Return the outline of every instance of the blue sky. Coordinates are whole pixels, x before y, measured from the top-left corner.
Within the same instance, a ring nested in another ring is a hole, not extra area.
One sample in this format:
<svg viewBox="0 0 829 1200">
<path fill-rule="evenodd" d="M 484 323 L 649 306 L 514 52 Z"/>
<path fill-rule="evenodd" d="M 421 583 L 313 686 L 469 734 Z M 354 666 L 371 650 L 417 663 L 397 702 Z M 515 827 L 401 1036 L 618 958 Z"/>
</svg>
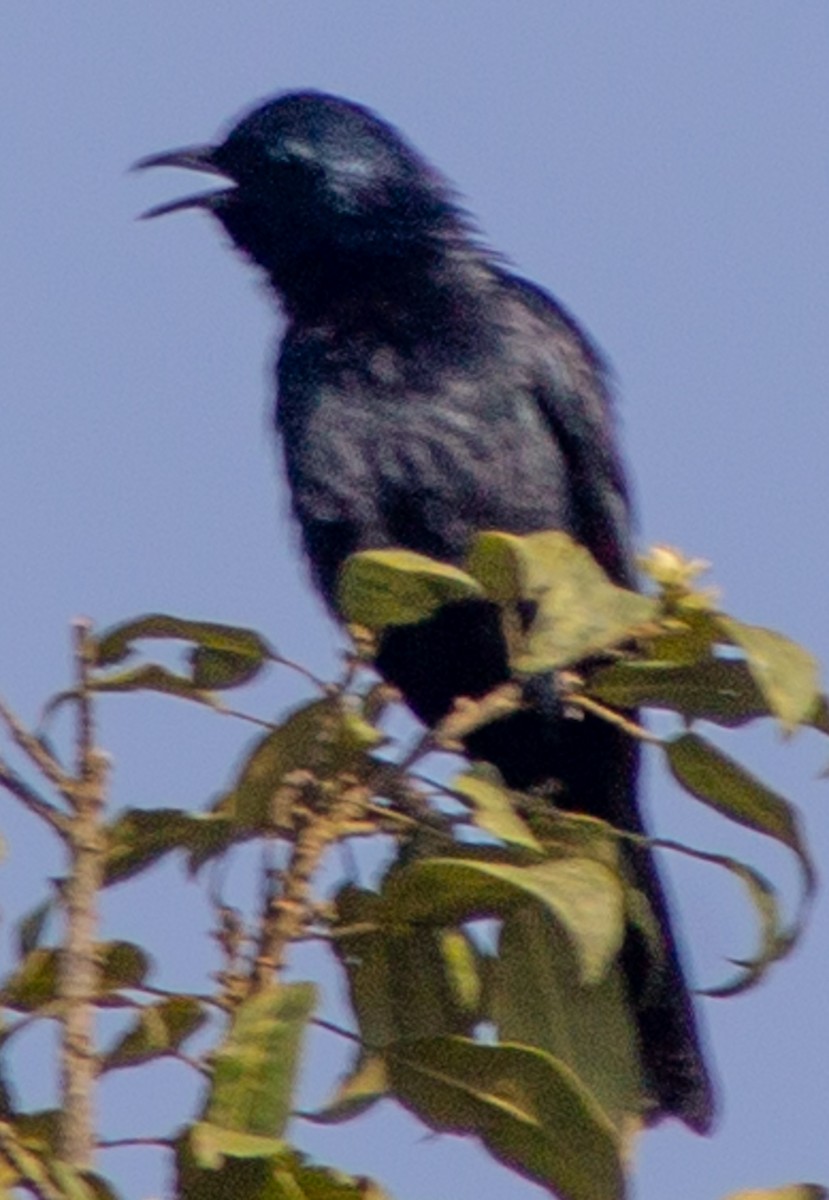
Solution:
<svg viewBox="0 0 829 1200">
<path fill-rule="evenodd" d="M 6 1 L 0 50 L 3 174 L 0 202 L 2 432 L 0 436 L 0 690 L 28 717 L 67 680 L 69 618 L 87 612 L 99 625 L 153 609 L 258 626 L 290 655 L 325 673 L 335 666 L 336 637 L 308 586 L 267 426 L 277 319 L 259 283 L 197 213 L 145 225 L 132 218 L 152 203 L 180 194 L 184 177 L 127 176 L 126 167 L 143 154 L 210 139 L 251 102 L 284 88 L 313 85 L 375 106 L 456 182 L 492 244 L 573 309 L 608 353 L 619 379 L 622 433 L 637 497 L 642 544 L 664 540 L 713 561 L 726 608 L 746 619 L 785 630 L 829 661 L 824 515 L 829 509 L 826 331 L 829 321 L 828 8 L 824 0 L 626 0 L 425 3 L 421 0 L 244 0 L 210 7 L 191 0 L 79 0 L 64 6 Z M 637 1197 L 688 1200 L 801 1178 L 829 1182 L 826 1130 L 829 912 L 823 899 L 802 946 L 748 997 L 703 1004 L 721 1091 L 722 1119 L 712 1139 L 698 1139 L 672 1124 L 644 1137 L 638 1152 Z M 116 804 L 200 806 L 221 787 L 247 731 L 167 701 L 114 698 L 103 711 L 102 740 L 114 755 Z M 319 1158 L 380 1178 L 398 1198 L 538 1196 L 457 1139 L 424 1139 L 424 1131 L 389 1105 L 372 1124 L 298 1133 Z M 108 935 L 153 938 L 163 983 L 184 986 L 213 964 L 198 894 L 171 864 L 137 887 L 114 890 L 103 911 Z M 739 894 L 704 868 L 670 864 L 696 979 L 715 983 L 752 944 Z M 801 808 L 820 865 L 827 853 L 827 783 L 817 779 L 829 752 L 815 735 L 784 743 L 772 728 L 722 741 Z M 106 1082 L 101 1103 L 108 1134 L 157 1130 L 181 1111 L 184 1069 L 174 1064 Z M 750 857 L 793 895 L 794 872 L 782 853 L 707 817 L 652 773 L 648 792 L 659 829 Z M 60 866 L 30 820 L 3 804 L 8 853 L 0 869 L 5 941 L 13 917 L 40 897 L 39 880 Z M 130 1199 L 159 1193 L 164 1178 L 153 1156 L 114 1151 L 105 1161 Z M 49 1103 L 47 1041 L 32 1037 L 18 1055 L 32 1105 Z M 277 676 L 257 693 L 263 712 L 281 708 L 302 693 L 293 679 Z M 315 1046 L 312 1085 L 333 1051 L 324 1041 Z"/>
</svg>

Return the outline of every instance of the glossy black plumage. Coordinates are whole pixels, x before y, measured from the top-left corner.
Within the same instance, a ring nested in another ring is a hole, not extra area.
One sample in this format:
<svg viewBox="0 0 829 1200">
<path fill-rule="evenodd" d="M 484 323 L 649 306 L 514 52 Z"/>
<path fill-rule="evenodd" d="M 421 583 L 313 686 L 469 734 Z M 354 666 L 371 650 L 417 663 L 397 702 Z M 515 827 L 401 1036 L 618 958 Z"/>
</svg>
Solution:
<svg viewBox="0 0 829 1200">
<path fill-rule="evenodd" d="M 295 509 L 315 581 L 333 608 L 338 568 L 356 550 L 398 545 L 458 563 L 474 531 L 493 528 L 521 534 L 558 527 L 583 542 L 616 581 L 633 585 L 628 496 L 614 431 L 611 399 L 602 358 L 574 320 L 547 293 L 510 273 L 480 242 L 446 182 L 390 127 L 366 109 L 335 97 L 305 91 L 264 103 L 236 125 L 221 144 L 154 156 L 139 165 L 175 165 L 216 173 L 230 186 L 158 208 L 155 213 L 200 206 L 218 218 L 236 245 L 265 271 L 288 320 L 279 357 L 276 417 Z M 474 734 L 469 751 L 495 764 L 512 787 L 529 788 L 556 778 L 566 787 L 562 803 L 639 832 L 642 827 L 636 795 L 637 749 L 621 732 L 597 720 L 567 720 L 543 680 L 535 689 L 533 708 Z M 649 853 L 630 851 L 630 867 L 654 909 L 663 934 L 664 960 L 654 980 L 643 945 L 629 935 L 624 958 L 656 1117 L 673 1113 L 703 1132 L 712 1120 L 711 1089 L 655 863 Z M 483 603 L 467 602 L 442 611 L 435 620 L 386 635 L 378 666 L 402 690 L 415 713 L 428 723 L 440 719 L 458 695 L 483 695 L 509 675 L 495 610 Z"/>
</svg>

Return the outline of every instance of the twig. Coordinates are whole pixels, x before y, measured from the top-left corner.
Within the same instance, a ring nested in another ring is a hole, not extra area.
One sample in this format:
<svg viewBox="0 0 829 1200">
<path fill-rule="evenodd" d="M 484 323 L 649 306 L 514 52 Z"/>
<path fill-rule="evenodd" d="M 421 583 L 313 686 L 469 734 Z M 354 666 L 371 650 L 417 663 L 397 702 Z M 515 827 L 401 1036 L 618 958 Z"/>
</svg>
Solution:
<svg viewBox="0 0 829 1200">
<path fill-rule="evenodd" d="M 262 990 L 283 967 L 288 944 L 303 933 L 312 913 L 310 901 L 312 879 L 328 846 L 340 836 L 342 829 L 364 812 L 371 793 L 364 785 L 356 784 L 345 788 L 330 801 L 313 777 L 306 785 L 305 803 L 297 803 L 294 808 L 295 837 L 289 861 L 278 890 L 270 887 L 264 901 L 256 956 L 251 983 L 252 991 Z"/>
<path fill-rule="evenodd" d="M 147 1136 L 143 1137 L 137 1136 L 121 1138 L 100 1140 L 95 1145 L 100 1150 L 106 1150 L 133 1147 L 154 1147 L 162 1149 L 173 1149 L 175 1145 L 173 1139 Z"/>
<path fill-rule="evenodd" d="M 326 818 L 298 806 L 294 813 L 296 836 L 289 863 L 280 887 L 270 878 L 264 899 L 257 953 L 253 970 L 252 987 L 254 991 L 263 989 L 283 966 L 287 946 L 294 936 L 301 931 L 305 920 L 313 876 L 329 841 Z"/>
<path fill-rule="evenodd" d="M 71 794 L 71 778 L 34 735 L 28 731 L 20 720 L 4 701 L 0 698 L 0 719 L 6 726 L 13 740 L 54 787 L 64 795 Z"/>
<path fill-rule="evenodd" d="M 216 711 L 224 716 L 230 716 L 265 729 L 274 730 L 278 728 L 278 724 L 272 721 L 267 720 L 245 712 L 240 710 L 234 709 L 220 703 L 216 705 Z"/>
<path fill-rule="evenodd" d="M 424 826 L 451 835 L 454 819 L 431 807 L 426 796 L 411 786 L 410 778 L 422 780 L 443 794 L 447 791 L 445 785 L 436 785 L 424 777 L 413 773 L 402 763 L 377 763 L 368 782 L 373 794 L 385 797 L 396 808 L 383 808 L 374 802 L 369 804 L 368 811 L 379 816 L 379 808 L 390 821 L 407 819 L 419 826 Z"/>
<path fill-rule="evenodd" d="M 466 823 L 465 819 L 447 815 L 425 807 L 414 815 L 381 805 L 372 801 L 367 807 L 367 812 L 373 819 L 374 830 L 398 835 L 402 832 L 414 832 L 418 830 L 427 829 L 436 836 L 445 838 L 448 844 L 454 844 L 457 839 L 454 832 L 456 826 Z M 392 802 L 401 803 L 400 798 L 396 795 Z"/>
<path fill-rule="evenodd" d="M 382 927 L 375 921 L 360 921 L 349 924 L 343 924 L 329 930 L 323 935 L 327 941 L 335 942 L 341 939 L 353 938 L 358 936 L 377 933 Z"/>
<path fill-rule="evenodd" d="M 78 722 L 76 752 L 76 773 L 79 780 L 87 780 L 95 771 L 91 760 L 94 750 L 94 717 L 91 691 L 89 685 L 89 672 L 94 660 L 94 653 L 91 646 L 91 624 L 87 619 L 79 618 L 73 622 L 78 712 Z"/>
<path fill-rule="evenodd" d="M 657 745 L 663 745 L 663 740 L 658 735 L 654 734 L 639 724 L 626 718 L 622 714 L 611 708 L 580 693 L 574 693 L 567 696 L 567 702 L 595 715 L 616 726 L 637 740 Z"/>
<path fill-rule="evenodd" d="M 94 1048 L 94 1001 L 99 989 L 100 965 L 96 946 L 97 900 L 103 877 L 104 847 L 100 818 L 104 803 L 108 758 L 95 748 L 92 702 L 88 682 L 90 634 L 88 623 L 75 622 L 75 656 L 78 684 L 78 716 L 76 762 L 76 776 L 70 783 L 75 812 L 70 825 L 70 868 L 63 895 L 66 918 L 66 936 L 60 962 L 59 995 L 63 1005 L 63 1038 L 61 1054 L 62 1107 L 60 1133 L 60 1156 L 77 1169 L 89 1168 L 93 1151 L 93 1089 L 96 1072 Z"/>
<path fill-rule="evenodd" d="M 437 748 L 456 753 L 463 753 L 465 737 L 479 728 L 497 719 L 515 712 L 522 707 L 522 693 L 518 684 L 510 682 L 498 686 L 484 696 L 477 699 L 458 697 L 449 713 L 434 728 L 432 736 Z"/>
<path fill-rule="evenodd" d="M 208 1079 L 212 1079 L 212 1071 L 202 1062 L 186 1054 L 185 1052 L 179 1050 L 170 1053 L 168 1057 L 185 1065 L 204 1077 Z"/>
<path fill-rule="evenodd" d="M 184 993 L 174 990 L 157 987 L 143 983 L 129 989 L 140 994 L 165 999 L 180 999 L 183 995 L 200 1003 L 223 1011 L 224 1006 L 212 995 L 204 993 Z M 138 1008 L 145 1007 L 137 1004 Z M 124 995 L 119 992 L 119 996 Z"/>
<path fill-rule="evenodd" d="M 68 823 L 65 814 L 43 798 L 20 777 L 4 760 L 0 759 L 0 785 L 13 795 L 17 797 L 28 810 L 52 827 L 59 836 L 65 839 L 68 835 Z"/>
<path fill-rule="evenodd" d="M 401 775 L 407 774 L 413 765 L 421 758 L 433 752 L 438 752 L 444 748 L 438 740 L 437 731 L 429 729 L 422 735 L 418 739 L 408 752 L 395 766 L 396 771 Z"/>
<path fill-rule="evenodd" d="M 361 1037 L 352 1031 L 343 1028 L 322 1018 L 312 1018 L 311 1023 L 318 1027 L 357 1044 L 363 1045 L 363 1041 Z"/>
<path fill-rule="evenodd" d="M 274 663 L 284 666 L 296 672 L 315 685 L 317 689 L 326 694 L 331 691 L 331 685 L 320 679 L 304 666 L 276 652 L 271 652 L 268 656 Z"/>
</svg>

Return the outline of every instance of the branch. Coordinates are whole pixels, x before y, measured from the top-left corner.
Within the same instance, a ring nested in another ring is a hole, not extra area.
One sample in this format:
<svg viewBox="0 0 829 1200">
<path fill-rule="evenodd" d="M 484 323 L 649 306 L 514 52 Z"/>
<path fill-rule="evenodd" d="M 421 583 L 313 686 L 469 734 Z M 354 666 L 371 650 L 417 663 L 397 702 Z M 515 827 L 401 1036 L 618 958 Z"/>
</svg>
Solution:
<svg viewBox="0 0 829 1200">
<path fill-rule="evenodd" d="M 94 1001 L 99 989 L 100 967 L 96 945 L 98 925 L 97 901 L 103 878 L 104 841 L 100 817 L 104 806 L 109 759 L 95 747 L 93 712 L 88 677 L 91 653 L 89 624 L 79 621 L 75 623 L 75 650 L 78 715 L 76 760 L 76 777 L 68 783 L 75 810 L 69 826 L 70 866 L 63 899 L 66 916 L 66 935 L 60 962 L 59 995 L 63 1003 L 63 1036 L 61 1052 L 61 1095 L 60 1156 L 77 1169 L 89 1168 L 94 1148 L 93 1111 L 93 1091 L 97 1068 L 94 1050 Z"/>
<path fill-rule="evenodd" d="M 322 680 L 313 674 L 310 670 L 299 663 L 286 657 L 279 653 L 275 652 L 271 652 L 268 656 L 272 662 L 285 667 L 297 673 L 313 684 L 322 693 L 327 694 L 331 692 L 331 685 Z"/>
<path fill-rule="evenodd" d="M 374 795 L 385 797 L 394 807 L 389 808 L 372 802 L 367 807 L 368 813 L 376 819 L 381 817 L 391 822 L 407 822 L 414 826 L 425 827 L 452 838 L 456 819 L 445 813 L 433 808 L 424 794 L 411 784 L 411 779 L 421 781 L 440 794 L 447 795 L 447 787 L 410 771 L 403 763 L 377 762 L 368 781 Z"/>
<path fill-rule="evenodd" d="M 177 999 L 184 995 L 205 1005 L 214 1007 L 219 1011 L 224 1011 L 225 1007 L 212 995 L 204 993 L 183 993 L 179 991 L 143 984 L 131 986 L 129 990 L 150 996 L 165 999 Z M 135 1004 L 138 1009 L 143 1008 L 141 1004 Z M 126 999 L 120 991 L 119 998 Z"/>
<path fill-rule="evenodd" d="M 91 624 L 87 619 L 79 618 L 72 623 L 74 632 L 78 713 L 78 722 L 76 752 L 76 773 L 79 780 L 87 780 L 94 772 L 92 757 L 94 753 L 94 719 L 89 674 L 95 659 L 91 636 Z"/>
<path fill-rule="evenodd" d="M 106 1150 L 133 1147 L 153 1147 L 167 1150 L 174 1149 L 175 1141 L 169 1138 L 146 1136 L 137 1136 L 97 1141 L 96 1145 L 99 1150 Z"/>
<path fill-rule="evenodd" d="M 54 787 L 64 795 L 71 796 L 72 786 L 71 778 L 34 735 L 26 729 L 22 722 L 4 701 L 0 698 L 0 719 L 6 726 L 13 740 Z"/>
<path fill-rule="evenodd" d="M 322 1018 L 315 1017 L 310 1020 L 317 1027 L 327 1031 L 361 1046 L 365 1045 L 362 1038 L 357 1034 Z"/>
<path fill-rule="evenodd" d="M 262 990 L 283 967 L 288 945 L 303 934 L 313 915 L 311 900 L 311 886 L 314 875 L 328 846 L 342 835 L 342 830 L 364 813 L 371 796 L 370 790 L 359 783 L 345 786 L 331 801 L 315 779 L 310 778 L 305 789 L 304 803 L 298 802 L 293 811 L 295 836 L 290 858 L 278 891 L 269 880 L 264 901 L 259 938 L 251 983 L 252 991 Z"/>
<path fill-rule="evenodd" d="M 204 1063 L 179 1050 L 171 1053 L 167 1056 L 175 1061 L 180 1062 L 196 1072 L 208 1080 L 212 1080 L 213 1072 Z"/>
<path fill-rule="evenodd" d="M 657 745 L 663 745 L 663 739 L 649 731 L 641 725 L 628 719 L 622 714 L 611 708 L 580 693 L 567 694 L 567 702 L 597 716 L 619 728 L 637 740 Z"/>
<path fill-rule="evenodd" d="M 4 760 L 0 758 L 0 786 L 16 797 L 31 813 L 50 825 L 61 838 L 66 839 L 68 835 L 68 824 L 66 815 L 43 798 L 20 777 Z"/>
<path fill-rule="evenodd" d="M 431 734 L 434 747 L 456 753 L 464 753 L 464 741 L 469 734 L 497 719 L 509 715 L 522 707 L 522 695 L 520 685 L 510 682 L 498 686 L 481 698 L 457 697 L 450 712 L 437 724 Z M 407 770 L 410 763 L 406 761 L 403 768 Z"/>
</svg>

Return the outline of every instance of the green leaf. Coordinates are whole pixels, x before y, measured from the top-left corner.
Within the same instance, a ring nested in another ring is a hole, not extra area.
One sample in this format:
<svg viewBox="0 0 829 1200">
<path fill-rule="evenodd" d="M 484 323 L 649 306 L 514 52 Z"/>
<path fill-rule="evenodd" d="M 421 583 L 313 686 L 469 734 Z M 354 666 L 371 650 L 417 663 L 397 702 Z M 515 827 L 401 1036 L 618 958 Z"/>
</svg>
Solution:
<svg viewBox="0 0 829 1200">
<path fill-rule="evenodd" d="M 338 608 L 347 622 L 380 631 L 388 626 L 415 623 L 429 617 L 445 603 L 481 596 L 481 588 L 476 581 L 460 569 L 407 550 L 367 550 L 349 557 L 341 573 L 338 592 Z"/>
<path fill-rule="evenodd" d="M 652 845 L 675 851 L 696 860 L 722 867 L 735 876 L 747 891 L 760 925 L 760 943 L 756 955 L 749 959 L 730 959 L 742 970 L 734 979 L 724 984 L 700 990 L 702 994 L 714 996 L 730 996 L 746 990 L 761 980 L 769 966 L 787 954 L 795 943 L 803 921 L 803 914 L 790 931 L 783 927 L 775 889 L 763 875 L 748 865 L 731 857 L 699 850 L 671 841 L 657 838 L 652 840 Z"/>
<path fill-rule="evenodd" d="M 0 1120 L 13 1117 L 18 1108 L 17 1098 L 14 1090 L 7 1076 L 8 1062 L 0 1059 Z M 12 1026 L 9 1024 L 0 1030 L 0 1047 L 1 1047 Z"/>
<path fill-rule="evenodd" d="M 654 635 L 646 639 L 649 658 L 676 666 L 689 665 L 711 659 L 722 636 L 715 615 L 707 608 L 697 608 L 685 601 L 677 608 L 671 604 L 670 615 L 660 614 L 659 625 Z"/>
<path fill-rule="evenodd" d="M 819 699 L 819 668 L 816 659 L 801 646 L 780 634 L 762 627 L 745 624 L 720 614 L 717 621 L 723 635 L 745 653 L 749 668 L 769 705 L 788 732 L 809 719 Z"/>
<path fill-rule="evenodd" d="M 151 959 L 141 947 L 125 941 L 112 941 L 101 946 L 102 979 L 100 988 L 104 992 L 117 989 L 126 989 L 141 986 L 150 970 Z"/>
<path fill-rule="evenodd" d="M 743 1190 L 731 1193 L 723 1200 L 827 1200 L 829 1193 L 825 1187 L 815 1184 L 792 1184 L 776 1188 Z"/>
<path fill-rule="evenodd" d="M 0 1120 L 0 1135 L 11 1153 L 5 1152 L 0 1154 L 0 1184 L 3 1200 L 16 1194 L 11 1190 L 26 1182 L 42 1187 L 48 1187 L 50 1181 L 46 1165 L 43 1161 L 43 1147 L 32 1148 L 16 1122 Z"/>
<path fill-rule="evenodd" d="M 17 935 L 18 954 L 21 959 L 38 947 L 43 939 L 50 918 L 55 908 L 55 900 L 50 898 L 42 902 L 22 917 L 17 924 Z"/>
<path fill-rule="evenodd" d="M 590 676 L 586 685 L 586 695 L 617 708 L 655 707 L 679 712 L 686 720 L 705 720 L 729 727 L 737 727 L 757 718 L 772 715 L 772 709 L 757 685 L 746 663 L 736 660 L 705 658 L 691 664 L 679 665 L 666 661 L 621 662 L 599 670 Z"/>
<path fill-rule="evenodd" d="M 284 1142 L 273 1137 L 259 1137 L 230 1130 L 201 1121 L 186 1130 L 176 1143 L 176 1180 L 175 1195 L 178 1200 L 265 1200 L 274 1200 L 281 1194 L 273 1188 L 273 1164 L 283 1162 L 286 1150 Z M 287 1200 L 294 1200 L 289 1193 L 282 1193 Z"/>
<path fill-rule="evenodd" d="M 220 812 L 208 812 L 194 815 L 201 818 L 202 824 L 193 831 L 194 836 L 188 843 L 187 869 L 192 876 L 196 875 L 205 864 L 226 852 L 230 847 L 254 837 L 257 831 L 237 824 L 230 816 Z"/>
<path fill-rule="evenodd" d="M 105 887 L 121 882 L 145 870 L 167 854 L 177 850 L 187 850 L 193 855 L 212 853 L 224 847 L 231 829 L 230 822 L 220 815 L 209 813 L 189 813 L 173 808 L 153 809 L 126 809 L 106 829 Z"/>
<path fill-rule="evenodd" d="M 493 964 L 491 1018 L 497 1023 L 499 1040 L 533 1046 L 566 1063 L 599 1103 L 622 1135 L 630 1136 L 641 1121 L 644 1105 L 644 1089 L 638 1051 L 638 1036 L 624 979 L 619 964 L 612 964 L 599 982 L 587 987 L 581 980 L 577 962 L 568 939 L 538 904 L 529 904 L 506 916 L 499 936 L 498 955 Z"/>
<path fill-rule="evenodd" d="M 476 764 L 470 769 L 454 778 L 449 789 L 472 808 L 474 824 L 480 829 L 504 842 L 540 852 L 541 846 L 524 820 L 516 813 L 514 796 L 503 783 L 497 771 L 485 764 Z"/>
<path fill-rule="evenodd" d="M 363 1044 L 371 1049 L 396 1039 L 398 1032 L 390 979 L 389 943 L 383 926 L 383 904 L 378 894 L 346 884 L 336 896 L 336 921 L 332 930 L 337 934 L 332 946 L 346 974 L 351 1003 L 359 1025 Z"/>
<path fill-rule="evenodd" d="M 8 977 L 0 990 L 0 1005 L 24 1012 L 36 1011 L 57 1000 L 59 951 L 53 948 L 40 947 L 31 951 L 23 960 L 18 968 Z M 97 949 L 101 965 L 101 973 L 97 995 L 101 998 L 116 990 L 135 987 L 142 983 L 150 968 L 150 959 L 140 947 L 124 941 L 114 941 L 100 944 Z"/>
<path fill-rule="evenodd" d="M 829 734 L 829 697 L 825 694 L 821 694 L 818 698 L 817 702 L 813 711 L 809 717 L 809 726 L 825 734 Z"/>
<path fill-rule="evenodd" d="M 526 1177 L 553 1191 L 564 1200 L 620 1200 L 625 1194 L 620 1142 L 613 1126 L 594 1099 L 567 1066 L 542 1051 L 515 1045 L 484 1046 L 458 1037 L 442 1037 L 399 1043 L 385 1051 L 395 1097 L 435 1131 L 477 1135 L 495 1157 Z"/>
<path fill-rule="evenodd" d="M 189 654 L 190 674 L 180 674 L 158 664 L 145 664 L 94 677 L 89 685 L 98 692 L 155 691 L 218 707 L 213 691 L 239 686 L 255 677 L 267 662 L 275 658 L 275 654 L 260 634 L 248 629 L 157 614 L 150 614 L 113 627 L 92 642 L 97 668 L 106 668 L 123 661 L 133 653 L 135 642 L 144 639 L 184 640 L 194 643 Z M 72 693 L 64 693 L 50 701 L 49 712 L 57 707 Z"/>
<path fill-rule="evenodd" d="M 477 989 L 477 962 L 464 935 L 420 925 L 382 933 L 388 973 L 388 985 L 396 1036 L 416 1037 L 445 1032 L 470 1033 L 479 1015 L 473 1003 Z"/>
<path fill-rule="evenodd" d="M 226 1157 L 249 1159 L 282 1159 L 287 1146 L 281 1138 L 253 1134 L 232 1129 L 206 1121 L 197 1121 L 190 1130 L 190 1144 L 195 1162 L 198 1166 L 213 1170 L 219 1168 Z"/>
<path fill-rule="evenodd" d="M 694 733 L 687 733 L 663 743 L 669 767 L 680 784 L 697 798 L 732 820 L 748 828 L 773 838 L 785 845 L 797 855 L 803 869 L 807 893 L 812 894 L 815 884 L 815 874 L 799 825 L 797 813 L 791 805 L 723 752 Z"/>
<path fill-rule="evenodd" d="M 279 1172 L 278 1180 L 283 1190 L 278 1195 L 285 1200 L 389 1200 L 389 1195 L 372 1180 L 363 1176 L 355 1177 L 333 1168 L 307 1163 L 305 1157 L 294 1152 L 294 1162 Z"/>
<path fill-rule="evenodd" d="M 255 631 L 246 628 L 176 617 L 164 614 L 149 614 L 114 626 L 94 640 L 95 664 L 100 669 L 122 661 L 134 651 L 133 642 L 145 639 L 169 639 L 195 642 L 197 649 L 231 655 L 247 662 L 249 670 L 255 663 L 259 667 L 274 654 L 264 638 Z"/>
<path fill-rule="evenodd" d="M 245 684 L 257 676 L 269 658 L 267 647 L 264 642 L 260 645 L 242 650 L 203 644 L 195 646 L 189 655 L 194 686 L 212 691 L 224 690 Z M 251 631 L 237 631 L 247 633 Z"/>
<path fill-rule="evenodd" d="M 278 832 L 290 837 L 293 831 L 292 806 L 296 798 L 295 786 L 289 786 L 292 773 L 305 770 L 324 782 L 346 771 L 357 776 L 369 766 L 368 752 L 383 743 L 384 736 L 365 720 L 340 697 L 328 697 L 294 710 L 281 725 L 255 740 L 246 753 L 233 786 L 216 801 L 210 812 L 191 814 L 172 809 L 150 810 L 129 810 L 111 828 L 106 882 L 115 882 L 136 872 L 177 847 L 189 851 L 189 867 L 194 872 L 232 845 L 264 833 Z"/>
<path fill-rule="evenodd" d="M 760 944 L 756 955 L 752 959 L 734 960 L 736 965 L 742 970 L 732 981 L 703 991 L 706 995 L 724 997 L 738 994 L 759 983 L 770 966 L 788 953 L 794 943 L 796 934 L 784 931 L 780 917 L 775 888 L 757 872 L 744 864 L 731 860 L 729 867 L 745 886 L 760 922 Z"/>
<path fill-rule="evenodd" d="M 321 1124 L 338 1124 L 362 1115 L 378 1101 L 388 1094 L 389 1089 L 386 1065 L 382 1055 L 375 1053 L 359 1053 L 354 1064 L 338 1085 L 334 1094 L 321 1109 L 300 1114 L 304 1119 Z"/>
<path fill-rule="evenodd" d="M 116 1194 L 105 1179 L 91 1172 L 79 1171 L 59 1159 L 55 1158 L 49 1162 L 50 1172 L 59 1190 L 59 1194 L 67 1200 L 116 1200 Z"/>
<path fill-rule="evenodd" d="M 214 708 L 218 707 L 215 697 L 201 688 L 196 686 L 191 679 L 177 674 L 158 664 L 145 664 L 115 672 L 106 676 L 98 676 L 90 681 L 90 686 L 94 691 L 102 693 L 141 691 L 152 691 L 194 701 Z M 52 710 L 67 697 L 75 693 L 62 693 L 51 702 Z"/>
<path fill-rule="evenodd" d="M 310 772 L 320 779 L 329 779 L 344 771 L 357 771 L 364 765 L 367 753 L 383 742 L 383 735 L 348 707 L 339 696 L 311 702 L 296 710 L 277 728 L 258 740 L 247 754 L 233 788 L 220 799 L 215 810 L 231 818 L 241 830 L 259 831 L 281 826 L 291 830 L 290 809 L 284 812 L 279 803 L 279 791 L 289 774 L 301 769 Z M 293 798 L 290 794 L 287 799 L 288 806 Z"/>
<path fill-rule="evenodd" d="M 216 1052 L 214 1073 L 204 1120 L 227 1129 L 268 1137 L 281 1136 L 293 1107 L 293 1090 L 302 1041 L 316 1002 L 316 987 L 309 983 L 293 983 L 267 988 L 250 996 L 235 1010 L 233 1022 L 227 1038 Z"/>
<path fill-rule="evenodd" d="M 544 798 L 527 817 L 541 843 L 546 857 L 588 857 L 610 868 L 616 875 L 620 875 L 620 831 L 607 821 L 583 813 L 569 812 L 555 808 Z"/>
<path fill-rule="evenodd" d="M 467 936 L 461 931 L 440 929 L 427 925 L 408 926 L 388 917 L 381 896 L 346 885 L 338 894 L 334 947 L 347 978 L 351 1003 L 359 1026 L 361 1047 L 334 1097 L 313 1119 L 328 1121 L 348 1119 L 369 1107 L 383 1092 L 384 1070 L 374 1054 L 384 1045 L 402 1038 L 415 1038 L 440 1033 L 469 1033 L 480 1018 L 480 986 L 478 956 Z"/>
<path fill-rule="evenodd" d="M 57 1139 L 57 1112 L 23 1114 L 13 1121 L 0 1121 L 3 1150 L 0 1154 L 0 1192 L 4 1197 L 18 1194 L 18 1188 L 40 1197 L 60 1197 L 64 1200 L 117 1200 L 117 1195 L 108 1182 L 93 1172 L 79 1171 L 57 1158 L 54 1149 Z"/>
<path fill-rule="evenodd" d="M 286 1200 L 388 1200 L 386 1194 L 369 1179 L 353 1177 L 327 1167 L 309 1163 L 305 1155 L 279 1140 L 232 1132 L 201 1121 L 178 1140 L 176 1148 L 177 1185 L 175 1193 L 179 1200 Z"/>
<path fill-rule="evenodd" d="M 516 535 L 492 531 L 478 534 L 473 538 L 465 564 L 467 570 L 482 586 L 488 598 L 502 608 L 515 604 L 519 601 L 527 598 L 527 565 L 525 553 L 525 538 Z"/>
<path fill-rule="evenodd" d="M 426 924 L 402 925 L 379 895 L 346 886 L 338 897 L 338 935 L 334 945 L 348 975 L 352 1003 L 357 1014 L 364 1045 L 374 1048 L 403 1037 L 419 1037 L 435 1033 L 469 1033 L 480 1018 L 480 955 L 464 931 Z M 355 932 L 348 932 L 348 925 L 355 927 Z"/>
<path fill-rule="evenodd" d="M 56 1109 L 42 1109 L 29 1112 L 14 1114 L 13 1123 L 16 1137 L 30 1149 L 44 1157 L 54 1156 L 60 1142 L 61 1112 Z"/>
<path fill-rule="evenodd" d="M 453 1027 L 452 1032 L 471 1032 L 471 1027 L 480 1020 L 482 995 L 481 962 L 480 955 L 475 944 L 463 929 L 444 929 L 439 932 L 438 948 L 457 1019 L 452 1021 Z"/>
<path fill-rule="evenodd" d="M 538 899 L 569 935 L 579 963 L 584 983 L 597 982 L 620 950 L 624 934 L 624 894 L 620 878 L 608 867 L 589 858 L 567 857 L 525 866 L 462 858 L 424 860 L 408 866 L 391 876 L 384 891 L 390 920 L 448 925 L 485 916 L 502 916 L 529 898 Z"/>
<path fill-rule="evenodd" d="M 519 672 L 536 673 L 567 665 L 626 641 L 657 618 L 658 601 L 614 585 L 587 550 L 562 532 L 554 531 L 521 537 L 493 532 L 478 535 L 474 540 L 467 563 L 468 571 L 482 582 L 490 597 L 502 604 L 519 601 L 534 603 L 536 609 L 528 630 L 517 646 L 512 637 L 512 666 Z"/>
<path fill-rule="evenodd" d="M 190 1036 L 205 1023 L 207 1018 L 200 1002 L 191 996 L 181 995 L 170 997 L 159 1002 L 142 1008 L 131 1028 L 126 1031 L 102 1058 L 101 1071 L 140 1065 L 151 1060 L 177 1051 Z"/>
</svg>

